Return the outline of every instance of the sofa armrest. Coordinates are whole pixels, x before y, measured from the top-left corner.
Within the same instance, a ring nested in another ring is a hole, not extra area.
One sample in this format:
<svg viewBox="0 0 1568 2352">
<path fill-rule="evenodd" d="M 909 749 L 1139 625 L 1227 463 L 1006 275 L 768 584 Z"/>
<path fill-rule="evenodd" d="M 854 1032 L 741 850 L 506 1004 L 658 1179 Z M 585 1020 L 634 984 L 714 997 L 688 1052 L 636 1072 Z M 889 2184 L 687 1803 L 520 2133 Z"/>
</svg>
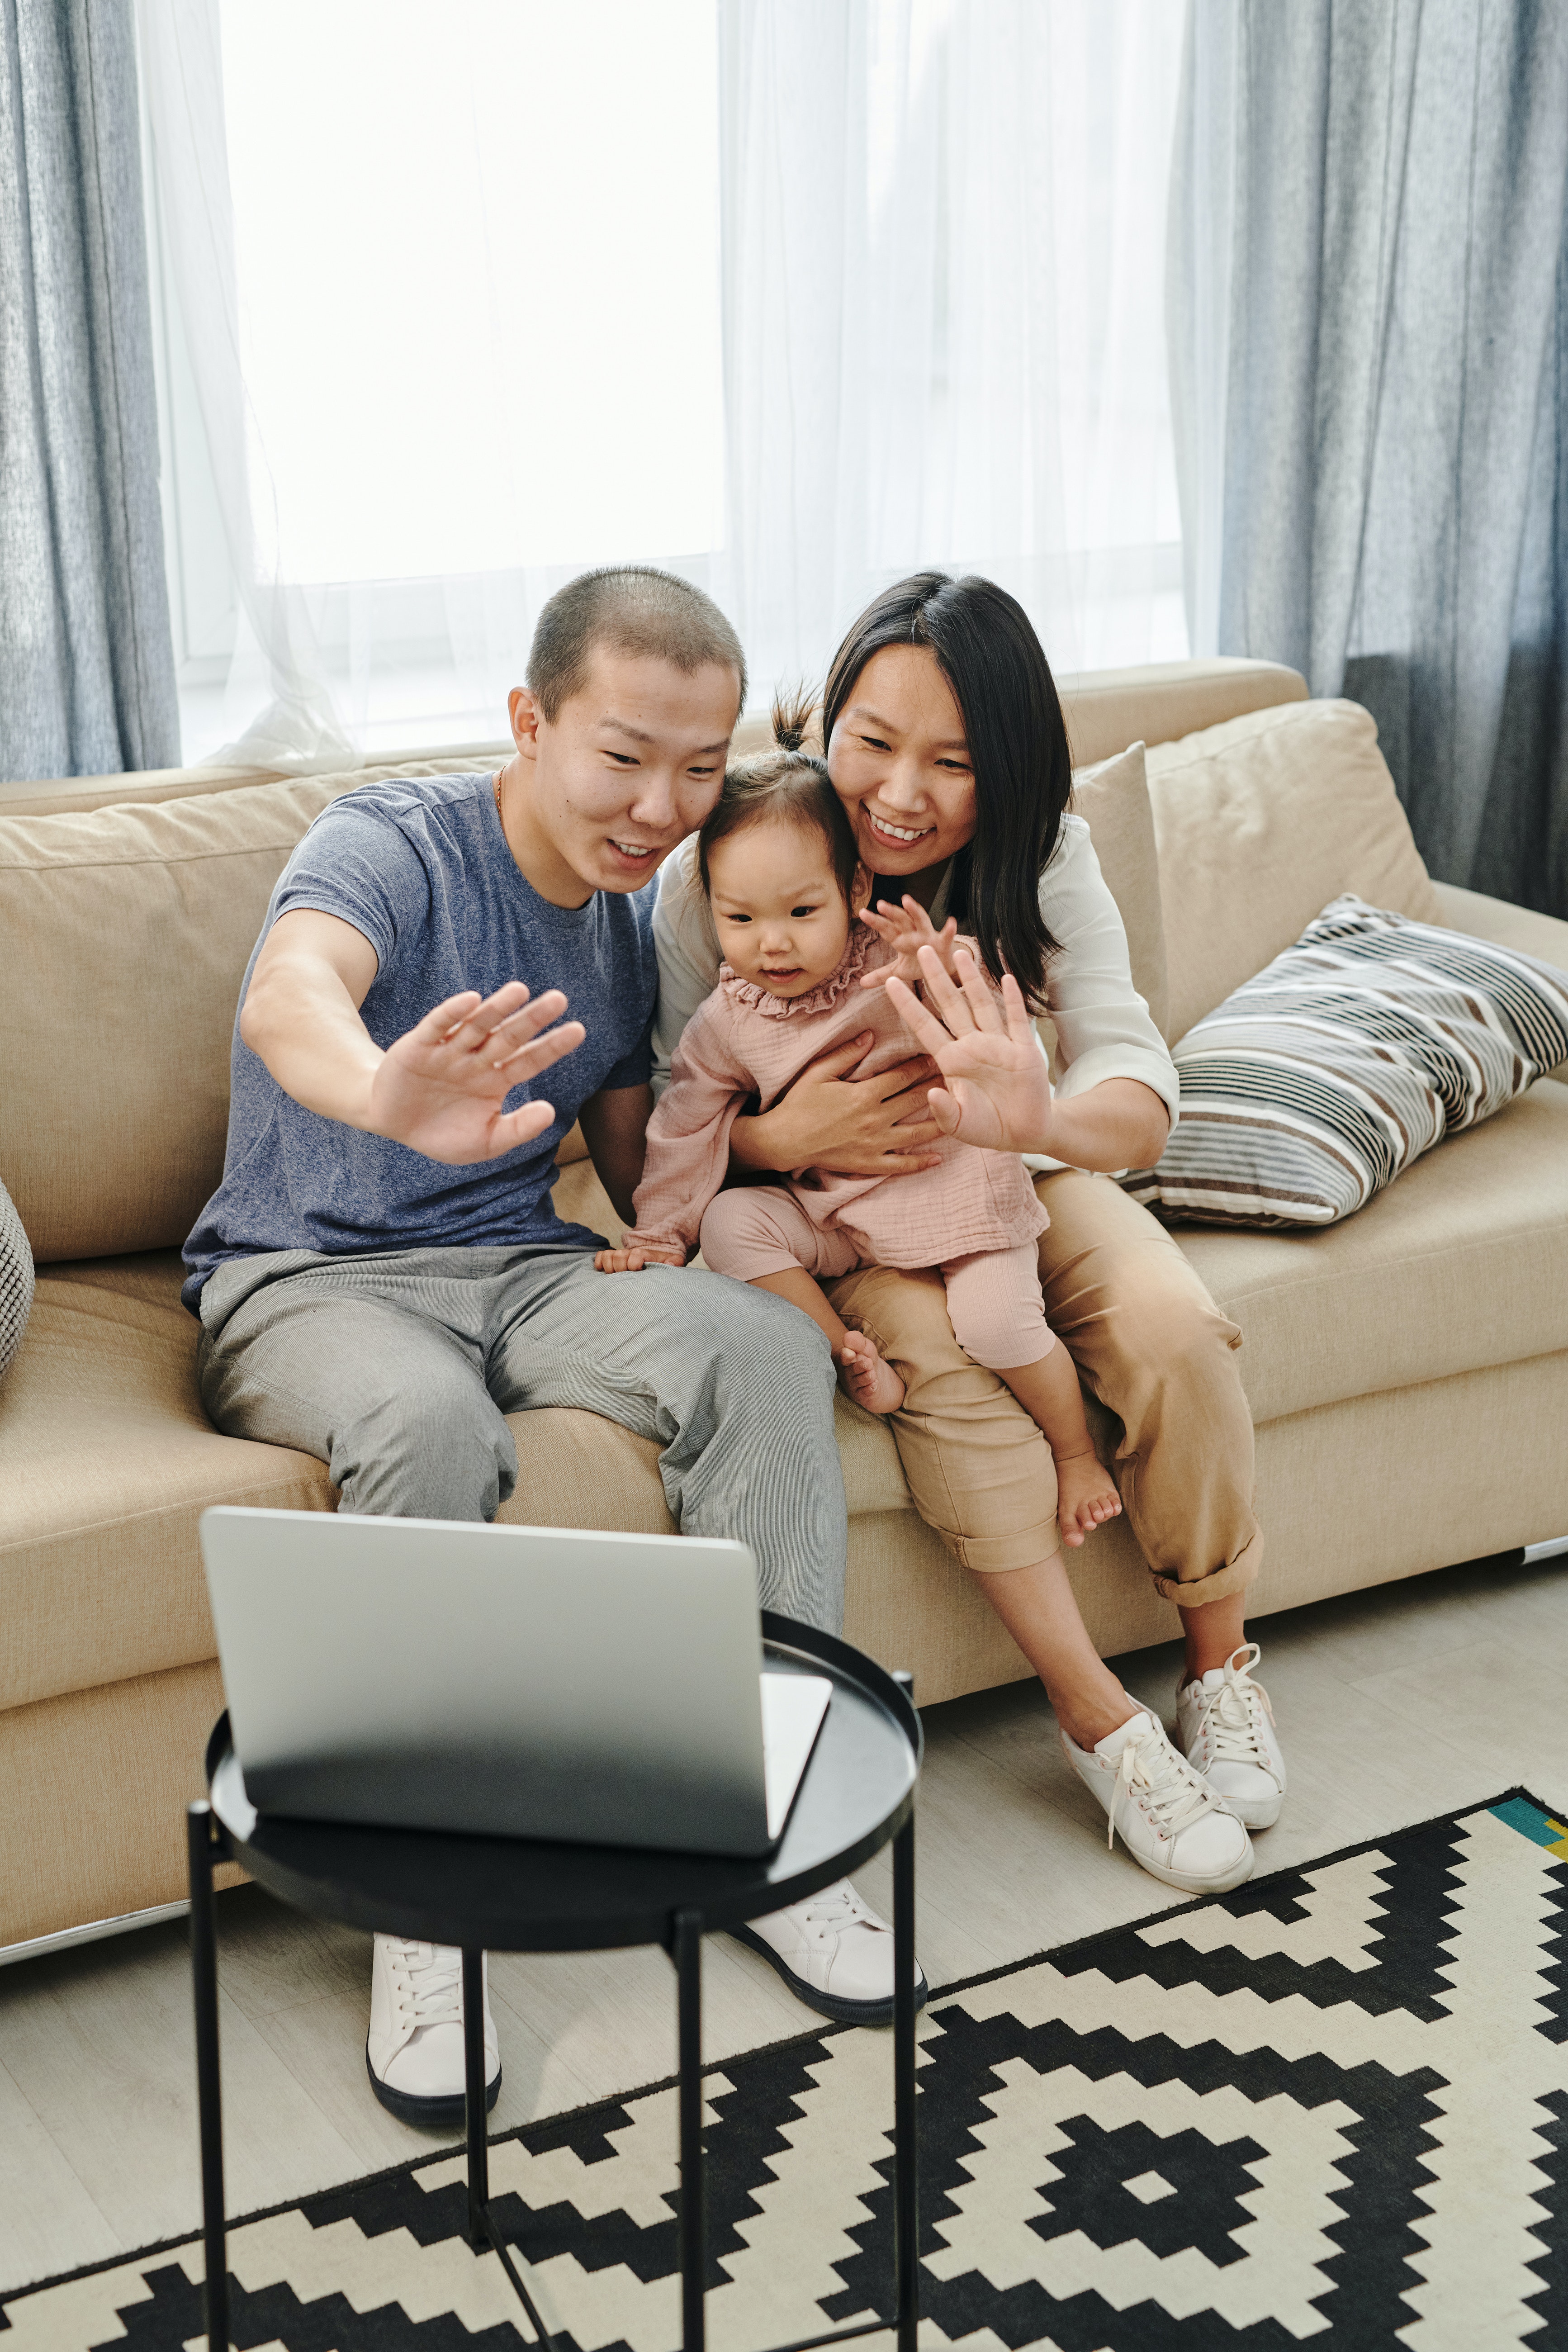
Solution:
<svg viewBox="0 0 1568 2352">
<path fill-rule="evenodd" d="M 1502 946 L 1511 948 L 1568 973 L 1568 922 L 1457 886 L 1433 880 L 1444 925 Z M 1567 1061 L 1549 1075 L 1568 1084 Z"/>
</svg>

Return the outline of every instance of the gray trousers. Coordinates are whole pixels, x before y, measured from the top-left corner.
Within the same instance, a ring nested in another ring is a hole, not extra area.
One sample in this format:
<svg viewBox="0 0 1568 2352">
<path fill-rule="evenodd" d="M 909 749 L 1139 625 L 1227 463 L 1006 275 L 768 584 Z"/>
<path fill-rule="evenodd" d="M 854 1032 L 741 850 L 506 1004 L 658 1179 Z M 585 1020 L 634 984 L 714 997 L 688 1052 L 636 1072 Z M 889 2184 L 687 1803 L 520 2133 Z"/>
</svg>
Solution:
<svg viewBox="0 0 1568 2352">
<path fill-rule="evenodd" d="M 442 1248 L 343 1258 L 294 1250 L 224 1263 L 201 1292 L 200 1394 L 210 1418 L 223 1433 L 299 1449 L 326 1462 L 345 1511 L 488 1521 L 518 1483 L 518 1454 L 504 1413 L 548 1406 L 585 1408 L 660 1444 L 660 1474 L 670 1512 L 684 1533 L 740 1538 L 758 1559 L 763 1605 L 832 1633 L 841 1629 L 847 1513 L 833 1423 L 835 1370 L 824 1334 L 789 1303 L 723 1276 L 655 1266 L 634 1275 L 601 1276 L 585 1251 Z"/>
</svg>

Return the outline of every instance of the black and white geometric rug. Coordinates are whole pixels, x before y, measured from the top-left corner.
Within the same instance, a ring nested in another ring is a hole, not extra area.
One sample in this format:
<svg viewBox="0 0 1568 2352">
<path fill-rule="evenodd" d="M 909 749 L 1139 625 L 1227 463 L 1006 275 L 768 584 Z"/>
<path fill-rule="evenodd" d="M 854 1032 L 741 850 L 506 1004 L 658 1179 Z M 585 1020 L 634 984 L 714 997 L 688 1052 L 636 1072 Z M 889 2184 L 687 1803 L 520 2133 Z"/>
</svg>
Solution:
<svg viewBox="0 0 1568 2352">
<path fill-rule="evenodd" d="M 1056 2352 L 1350 2352 L 1568 2347 L 1568 1825 L 1520 1792 L 934 1995 L 921 2030 L 922 2346 L 1056 2347 Z M 710 2074 L 710 2339 L 719 2352 L 777 2345 L 889 2311 L 890 2048 L 888 2035 L 829 2028 L 723 2063 Z M 463 2239 L 462 2158 L 444 2153 L 235 2224 L 229 2239 L 236 2345 L 316 2352 L 510 2352 L 526 2337 L 495 2255 L 474 2258 Z M 575 2352 L 667 2352 L 678 2341 L 674 2090 L 666 2084 L 518 2130 L 492 2147 L 491 2198 L 527 2261 L 545 2318 Z M 188 2240 L 0 2299 L 0 2352 L 177 2351 L 202 2335 L 200 2242 Z"/>
</svg>

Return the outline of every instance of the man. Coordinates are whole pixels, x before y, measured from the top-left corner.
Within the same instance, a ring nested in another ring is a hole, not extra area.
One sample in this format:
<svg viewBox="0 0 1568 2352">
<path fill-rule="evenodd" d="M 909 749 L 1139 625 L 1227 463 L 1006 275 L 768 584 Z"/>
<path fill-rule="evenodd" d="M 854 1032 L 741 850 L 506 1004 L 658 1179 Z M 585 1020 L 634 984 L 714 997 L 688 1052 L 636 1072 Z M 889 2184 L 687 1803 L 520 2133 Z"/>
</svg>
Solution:
<svg viewBox="0 0 1568 2352">
<path fill-rule="evenodd" d="M 241 993 L 225 1179 L 188 1239 L 185 1301 L 203 1321 L 197 1371 L 205 1406 L 220 1430 L 318 1454 L 353 1512 L 488 1521 L 514 1487 L 519 1465 L 506 1412 L 555 1404 L 586 1408 L 659 1442 L 664 1491 L 682 1529 L 742 1538 L 758 1557 L 766 1605 L 831 1630 L 841 1622 L 846 1510 L 833 1427 L 834 1366 L 810 1319 L 766 1294 L 704 1273 L 658 1268 L 626 1285 L 594 1272 L 595 1234 L 557 1219 L 550 1195 L 558 1143 L 578 1118 L 606 1192 L 627 1221 L 643 1160 L 657 975 L 651 925 L 658 864 L 712 807 L 745 688 L 736 635 L 709 599 L 679 579 L 639 568 L 595 572 L 560 591 L 541 614 L 523 687 L 509 698 L 514 756 L 494 773 L 368 783 L 331 804 L 301 841 L 277 887 Z M 447 2122 L 461 2115 L 463 2074 L 458 1954 L 377 1936 L 366 2058 L 375 2095 L 405 2120 Z M 890 1935 L 847 1887 L 759 1925 L 765 1957 L 828 2014 L 881 2018 L 891 2007 Z M 500 2089 L 500 2053 L 487 2001 L 485 2033 L 490 2100 Z M 554 1067 L 548 1101 L 533 1082 Z"/>
</svg>

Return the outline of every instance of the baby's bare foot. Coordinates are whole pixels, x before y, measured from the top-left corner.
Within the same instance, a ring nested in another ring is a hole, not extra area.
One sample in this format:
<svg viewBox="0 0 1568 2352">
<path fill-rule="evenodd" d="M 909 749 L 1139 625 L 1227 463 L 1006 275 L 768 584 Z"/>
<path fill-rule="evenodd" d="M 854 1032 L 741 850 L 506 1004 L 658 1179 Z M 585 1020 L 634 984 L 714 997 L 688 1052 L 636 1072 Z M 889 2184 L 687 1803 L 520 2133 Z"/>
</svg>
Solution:
<svg viewBox="0 0 1568 2352">
<path fill-rule="evenodd" d="M 904 1402 L 905 1387 L 900 1378 L 880 1356 L 873 1342 L 861 1332 L 847 1333 L 840 1358 L 844 1385 L 853 1400 L 870 1413 L 886 1416 L 899 1409 Z"/>
<path fill-rule="evenodd" d="M 1120 1514 L 1122 1507 L 1115 1485 L 1092 1451 L 1055 1456 L 1058 1492 L 1058 1523 L 1066 1545 L 1079 1548 L 1100 1525 Z"/>
</svg>

